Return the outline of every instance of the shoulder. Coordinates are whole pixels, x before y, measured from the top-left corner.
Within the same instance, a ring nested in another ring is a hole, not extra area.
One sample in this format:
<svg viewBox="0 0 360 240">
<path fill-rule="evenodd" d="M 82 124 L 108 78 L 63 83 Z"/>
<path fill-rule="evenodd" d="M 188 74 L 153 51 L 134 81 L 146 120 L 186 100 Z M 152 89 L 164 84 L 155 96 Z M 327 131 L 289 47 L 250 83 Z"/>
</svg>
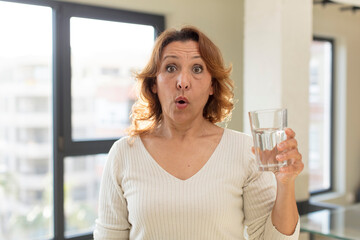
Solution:
<svg viewBox="0 0 360 240">
<path fill-rule="evenodd" d="M 113 143 L 112 148 L 120 150 L 118 149 L 120 149 L 124 150 L 132 147 L 137 144 L 139 136 L 131 136 L 133 137 L 128 136 L 124 136 Z"/>
<path fill-rule="evenodd" d="M 238 141 L 242 142 L 246 144 L 252 144 L 252 136 L 248 134 L 234 130 L 230 129 L 225 129 L 224 136 L 225 137 L 229 140 L 232 141 Z"/>
<path fill-rule="evenodd" d="M 114 142 L 109 151 L 109 158 L 111 158 L 118 159 L 132 151 L 137 151 L 139 147 L 139 137 L 137 136 L 133 137 L 125 136 L 121 138 Z"/>
<path fill-rule="evenodd" d="M 136 158 L 141 152 L 139 149 L 140 149 L 139 137 L 137 136 L 133 137 L 125 136 L 121 138 L 114 142 L 109 151 L 107 160 L 108 164 L 112 169 L 112 170 L 116 176 L 122 176 L 124 170 L 129 163 L 130 162 L 132 162 L 128 160 Z"/>
<path fill-rule="evenodd" d="M 253 145 L 253 139 L 251 135 L 241 132 L 234 130 L 229 129 L 225 129 L 224 136 L 224 142 L 226 147 L 226 151 L 230 153 L 230 152 L 234 155 L 242 158 L 244 162 L 244 163 L 249 164 L 252 160 L 254 157 L 252 152 L 251 149 Z"/>
<path fill-rule="evenodd" d="M 248 134 L 234 130 L 229 129 L 225 129 L 224 131 L 224 135 L 222 141 L 223 150 L 228 153 L 236 156 L 240 156 L 245 159 L 247 159 L 252 156 L 251 155 L 251 148 L 253 145 L 252 136 Z"/>
<path fill-rule="evenodd" d="M 116 152 L 121 149 L 124 148 L 126 148 L 127 139 L 130 137 L 126 136 L 124 137 L 123 137 L 115 141 L 111 147 L 109 153 Z"/>
</svg>

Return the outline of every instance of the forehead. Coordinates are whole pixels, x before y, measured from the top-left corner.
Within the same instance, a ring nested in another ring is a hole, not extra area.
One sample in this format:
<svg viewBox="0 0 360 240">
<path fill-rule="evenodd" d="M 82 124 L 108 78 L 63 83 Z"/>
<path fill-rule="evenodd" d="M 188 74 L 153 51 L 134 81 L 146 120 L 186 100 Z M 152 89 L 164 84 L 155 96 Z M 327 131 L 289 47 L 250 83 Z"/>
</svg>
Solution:
<svg viewBox="0 0 360 240">
<path fill-rule="evenodd" d="M 189 56 L 191 57 L 196 56 L 200 56 L 199 48 L 199 44 L 197 42 L 190 40 L 186 41 L 175 41 L 170 43 L 165 47 L 163 51 L 162 58 L 163 59 L 169 56 L 178 56 L 176 57 Z"/>
</svg>

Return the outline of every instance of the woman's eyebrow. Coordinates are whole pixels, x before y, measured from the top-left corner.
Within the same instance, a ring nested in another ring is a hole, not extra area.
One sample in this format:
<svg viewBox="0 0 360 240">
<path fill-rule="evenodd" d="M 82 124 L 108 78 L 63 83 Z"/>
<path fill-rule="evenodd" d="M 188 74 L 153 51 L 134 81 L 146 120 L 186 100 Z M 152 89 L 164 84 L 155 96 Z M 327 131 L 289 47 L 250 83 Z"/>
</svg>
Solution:
<svg viewBox="0 0 360 240">
<path fill-rule="evenodd" d="M 173 58 L 178 59 L 179 57 L 175 55 L 167 55 L 165 56 L 164 56 L 162 60 L 164 60 L 168 58 Z"/>
</svg>

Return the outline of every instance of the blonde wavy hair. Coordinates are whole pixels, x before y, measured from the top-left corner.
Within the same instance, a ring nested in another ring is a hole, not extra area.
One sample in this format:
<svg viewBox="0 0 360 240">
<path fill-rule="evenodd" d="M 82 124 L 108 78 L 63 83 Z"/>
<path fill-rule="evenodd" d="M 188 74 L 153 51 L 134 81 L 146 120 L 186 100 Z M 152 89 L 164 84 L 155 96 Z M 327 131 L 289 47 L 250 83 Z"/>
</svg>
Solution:
<svg viewBox="0 0 360 240">
<path fill-rule="evenodd" d="M 196 28 L 192 26 L 185 26 L 178 30 L 174 29 L 169 29 L 165 31 L 157 38 L 149 61 L 142 71 L 136 74 L 136 78 L 138 86 L 138 99 L 134 104 L 132 108 L 131 118 L 132 124 L 126 131 L 131 137 L 152 132 L 161 123 L 162 117 L 162 109 L 157 94 L 152 92 L 152 87 L 156 82 L 156 77 L 160 69 L 162 54 L 165 47 L 172 42 L 177 41 L 194 41 L 198 43 L 200 55 L 205 63 L 208 70 L 212 77 L 213 95 L 210 95 L 203 111 L 203 117 L 212 123 L 216 123 L 230 119 L 232 110 L 234 106 L 233 99 L 234 95 L 233 93 L 234 83 L 230 78 L 231 68 L 224 65 L 223 58 L 219 49 L 206 35 Z"/>
</svg>

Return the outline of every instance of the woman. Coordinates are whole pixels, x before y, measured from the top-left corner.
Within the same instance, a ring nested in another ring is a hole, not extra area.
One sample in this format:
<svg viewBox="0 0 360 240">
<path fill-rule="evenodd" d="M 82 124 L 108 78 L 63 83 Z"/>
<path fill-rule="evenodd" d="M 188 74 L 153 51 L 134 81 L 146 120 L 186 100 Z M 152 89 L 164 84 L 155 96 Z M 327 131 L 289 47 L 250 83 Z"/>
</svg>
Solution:
<svg viewBox="0 0 360 240">
<path fill-rule="evenodd" d="M 137 77 L 140 87 L 139 101 L 133 106 L 132 123 L 128 137 L 122 138 L 113 145 L 104 170 L 100 193 L 99 216 L 94 234 L 95 239 L 207 239 L 244 239 L 247 234 L 249 239 L 297 239 L 299 232 L 299 219 L 295 200 L 294 185 L 295 178 L 302 171 L 303 166 L 294 137 L 295 133 L 290 129 L 286 130 L 288 138 L 278 150 L 285 151 L 278 155 L 280 161 L 291 160 L 292 164 L 274 175 L 270 172 L 259 172 L 251 151 L 252 141 L 250 136 L 214 125 L 230 116 L 233 105 L 233 83 L 229 77 L 231 68 L 225 68 L 220 51 L 204 34 L 194 27 L 185 27 L 180 30 L 167 30 L 158 37 L 149 63 Z"/>
</svg>

